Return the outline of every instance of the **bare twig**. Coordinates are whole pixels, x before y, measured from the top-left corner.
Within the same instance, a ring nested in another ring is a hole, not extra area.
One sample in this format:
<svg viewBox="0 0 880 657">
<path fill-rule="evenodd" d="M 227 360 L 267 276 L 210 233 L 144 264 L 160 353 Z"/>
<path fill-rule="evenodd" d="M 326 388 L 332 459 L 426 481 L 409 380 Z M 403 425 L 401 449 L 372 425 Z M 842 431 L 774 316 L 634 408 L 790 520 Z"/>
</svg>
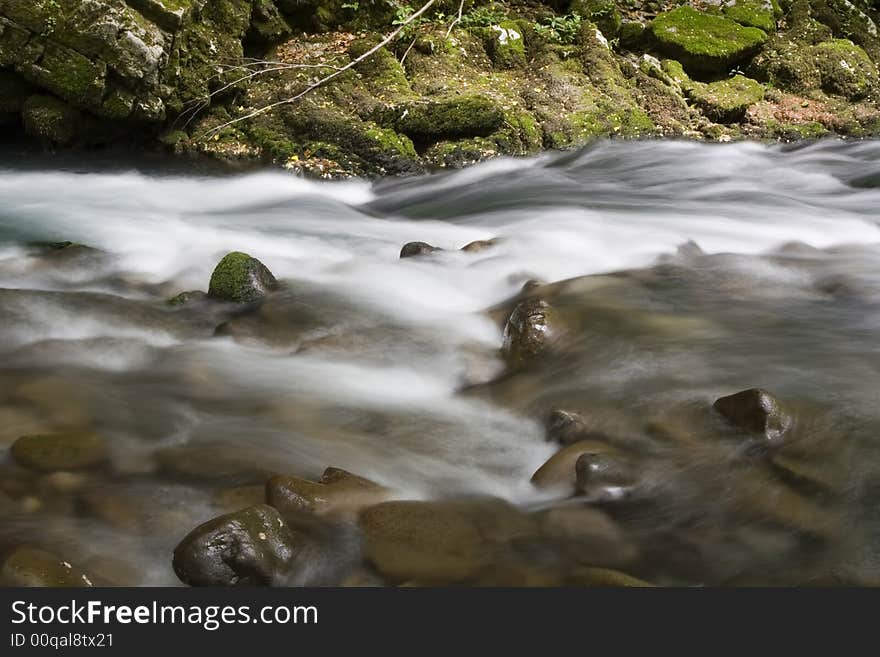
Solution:
<svg viewBox="0 0 880 657">
<path fill-rule="evenodd" d="M 418 38 L 419 37 L 415 37 L 409 46 L 404 53 L 400 60 L 401 67 L 404 63 L 407 57 L 412 49 L 415 45 Z"/>
<path fill-rule="evenodd" d="M 452 31 L 457 24 L 461 22 L 463 15 L 465 0 L 461 0 L 459 7 L 458 12 L 457 18 L 449 25 L 445 38 L 448 39 Z"/>
<path fill-rule="evenodd" d="M 378 44 L 349 63 L 314 83 L 299 93 L 291 97 L 263 106 L 244 115 L 218 125 L 203 134 L 202 138 L 210 137 L 225 128 L 238 123 L 264 114 L 278 107 L 294 103 L 321 86 L 341 75 L 370 57 L 394 40 L 406 27 L 428 11 L 428 10 L 437 0 L 428 0 L 420 9 L 412 14 L 394 30 L 381 40 Z"/>
</svg>

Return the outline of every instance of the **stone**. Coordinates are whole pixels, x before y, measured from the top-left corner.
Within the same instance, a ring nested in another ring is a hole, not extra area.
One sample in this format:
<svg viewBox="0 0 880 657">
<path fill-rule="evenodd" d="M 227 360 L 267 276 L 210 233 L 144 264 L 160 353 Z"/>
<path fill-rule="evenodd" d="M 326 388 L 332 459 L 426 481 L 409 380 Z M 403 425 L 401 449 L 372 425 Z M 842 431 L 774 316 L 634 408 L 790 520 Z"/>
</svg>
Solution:
<svg viewBox="0 0 880 657">
<path fill-rule="evenodd" d="M 64 432 L 24 436 L 18 439 L 11 447 L 11 454 L 18 463 L 30 469 L 48 472 L 60 470 L 72 470 L 93 467 L 103 462 L 107 456 L 107 446 L 102 436 L 88 431 L 70 431 Z"/>
<path fill-rule="evenodd" d="M 92 580 L 89 576 L 69 562 L 55 554 L 45 550 L 33 547 L 19 547 L 6 557 L 0 569 L 0 585 L 14 587 L 89 587 L 94 586 Z"/>
<path fill-rule="evenodd" d="M 591 453 L 587 452 L 578 457 L 575 466 L 577 493 L 584 496 L 590 501 L 599 502 L 617 501 L 628 496 L 636 480 L 635 476 L 630 465 L 618 455 L 603 453 Z"/>
<path fill-rule="evenodd" d="M 501 500 L 489 499 L 426 502 L 416 501 L 386 502 L 361 511 L 359 521 L 364 537 L 364 557 L 379 573 L 393 582 L 413 581 L 437 585 L 469 582 L 500 559 L 514 539 L 533 536 L 537 530 L 535 520 Z"/>
<path fill-rule="evenodd" d="M 465 95 L 442 100 L 413 103 L 405 106 L 396 122 L 396 129 L 416 142 L 425 143 L 433 143 L 446 139 L 488 136 L 500 128 L 504 120 L 504 113 L 491 99 L 481 95 Z"/>
<path fill-rule="evenodd" d="M 218 263 L 211 276 L 208 294 L 211 298 L 238 303 L 254 302 L 262 298 L 270 291 L 278 287 L 277 281 L 269 269 L 260 261 L 245 253 L 239 252 L 230 252 Z"/>
<path fill-rule="evenodd" d="M 460 248 L 461 251 L 469 253 L 477 253 L 496 246 L 498 243 L 498 239 L 491 239 L 487 240 L 479 240 L 473 241 Z"/>
<path fill-rule="evenodd" d="M 503 333 L 502 354 L 511 366 L 520 366 L 539 359 L 549 351 L 557 340 L 561 331 L 560 322 L 554 309 L 545 301 L 538 299 L 527 299 L 522 301 L 515 307 L 506 321 Z"/>
<path fill-rule="evenodd" d="M 719 414 L 733 426 L 759 436 L 771 442 L 779 441 L 793 425 L 793 418 L 787 414 L 778 400 L 765 390 L 761 389 L 748 389 L 732 395 L 720 398 L 714 402 L 713 407 Z"/>
<path fill-rule="evenodd" d="M 488 52 L 494 64 L 498 67 L 504 69 L 511 69 L 526 66 L 526 56 L 522 29 L 515 21 L 502 21 L 496 25 L 490 27 L 492 35 L 489 41 Z"/>
<path fill-rule="evenodd" d="M 721 123 L 734 123 L 743 119 L 748 108 L 764 98 L 764 88 L 759 82 L 738 74 L 730 78 L 706 84 L 700 83 L 695 83 L 688 89 L 688 97 L 702 110 L 705 115 L 714 121 Z"/>
<path fill-rule="evenodd" d="M 49 144 L 67 146 L 80 139 L 82 126 L 85 121 L 82 113 L 57 98 L 46 95 L 32 95 L 21 106 L 22 121 L 26 133 Z"/>
<path fill-rule="evenodd" d="M 182 306 L 191 303 L 205 300 L 208 296 L 205 292 L 198 290 L 194 290 L 192 291 L 188 291 L 182 292 L 171 298 L 167 302 L 168 305 L 173 306 Z"/>
<path fill-rule="evenodd" d="M 292 476 L 281 475 L 273 477 L 266 483 L 265 492 L 267 502 L 282 513 L 308 512 L 320 515 L 330 514 L 351 515 L 363 508 L 383 502 L 391 498 L 392 491 L 376 483 L 338 468 L 327 468 L 319 482 L 315 482 Z"/>
<path fill-rule="evenodd" d="M 580 457 L 585 454 L 618 454 L 617 450 L 603 442 L 588 440 L 582 440 L 561 449 L 552 456 L 533 474 L 531 481 L 536 487 L 544 489 L 553 488 L 575 492 L 577 480 L 576 465 Z"/>
<path fill-rule="evenodd" d="M 433 254 L 444 250 L 433 246 L 424 242 L 409 242 L 402 247 L 400 253 L 400 258 L 407 258 L 424 256 Z"/>
<path fill-rule="evenodd" d="M 173 556 L 173 568 L 180 580 L 192 586 L 263 586 L 281 582 L 298 566 L 297 557 L 303 546 L 301 538 L 293 533 L 276 510 L 268 505 L 258 505 L 213 519 L 195 528 L 175 548 Z"/>
<path fill-rule="evenodd" d="M 651 22 L 650 29 L 661 49 L 681 62 L 687 70 L 699 73 L 724 73 L 732 67 L 754 55 L 767 39 L 767 34 L 761 29 L 743 26 L 735 21 L 721 16 L 700 12 L 689 6 L 682 6 L 660 15 Z"/>
</svg>

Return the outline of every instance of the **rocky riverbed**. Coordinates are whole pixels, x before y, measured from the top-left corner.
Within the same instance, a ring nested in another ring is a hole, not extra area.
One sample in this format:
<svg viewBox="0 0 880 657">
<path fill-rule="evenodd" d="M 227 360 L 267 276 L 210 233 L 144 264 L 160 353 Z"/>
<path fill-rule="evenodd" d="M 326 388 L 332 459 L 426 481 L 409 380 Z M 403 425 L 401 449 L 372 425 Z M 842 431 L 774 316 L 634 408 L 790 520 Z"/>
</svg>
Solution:
<svg viewBox="0 0 880 657">
<path fill-rule="evenodd" d="M 0 447 L 0 580 L 6 585 L 571 585 L 871 585 L 880 583 L 877 329 L 880 316 L 877 142 L 829 141 L 795 148 L 658 142 L 603 142 L 582 152 L 525 160 L 499 160 L 460 172 L 398 180 L 314 183 L 274 171 L 244 175 L 180 175 L 165 168 L 121 172 L 118 159 L 108 169 L 6 164 L 0 170 Z"/>
<path fill-rule="evenodd" d="M 46 149 L 119 145 L 215 159 L 238 166 L 273 164 L 312 177 L 408 175 L 444 168 L 457 168 L 502 155 L 528 156 L 548 149 L 575 149 L 597 138 L 673 137 L 715 141 L 741 140 L 794 141 L 827 135 L 870 136 L 878 133 L 878 61 L 880 46 L 873 0 L 696 0 L 692 2 L 605 0 L 495 2 L 438 0 L 412 21 L 422 3 L 399 0 L 328 1 L 306 0 L 195 0 L 1 0 L 0 5 L 0 123 L 8 135 L 25 134 Z M 367 57 L 384 37 L 399 30 L 394 39 Z"/>
</svg>

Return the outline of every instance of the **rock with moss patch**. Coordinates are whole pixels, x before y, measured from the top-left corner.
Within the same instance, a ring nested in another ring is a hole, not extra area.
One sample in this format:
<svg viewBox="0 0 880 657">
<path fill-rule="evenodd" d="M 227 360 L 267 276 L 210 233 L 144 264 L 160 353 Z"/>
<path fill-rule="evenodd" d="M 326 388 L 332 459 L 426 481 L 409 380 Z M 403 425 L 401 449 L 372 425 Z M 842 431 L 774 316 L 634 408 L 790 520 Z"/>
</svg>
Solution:
<svg viewBox="0 0 880 657">
<path fill-rule="evenodd" d="M 283 582 L 297 565 L 297 557 L 303 546 L 303 540 L 291 530 L 276 510 L 268 505 L 257 505 L 236 512 L 215 518 L 199 526 L 187 535 L 174 550 L 173 569 L 182 582 L 195 586 L 269 585 Z"/>
<path fill-rule="evenodd" d="M 719 8 L 723 15 L 743 25 L 759 28 L 767 32 L 775 31 L 777 18 L 782 16 L 782 11 L 776 0 L 725 0 L 719 3 Z"/>
<path fill-rule="evenodd" d="M 764 95 L 764 88 L 759 82 L 738 74 L 730 78 L 706 84 L 696 83 L 689 88 L 688 95 L 705 114 L 714 121 L 722 123 L 733 123 L 741 120 L 750 106 L 762 100 Z"/>
<path fill-rule="evenodd" d="M 277 281 L 269 269 L 260 261 L 245 253 L 239 252 L 230 252 L 219 262 L 211 276 L 208 295 L 215 299 L 240 303 L 246 303 L 256 301 L 264 297 L 266 293 L 278 287 Z"/>
<path fill-rule="evenodd" d="M 103 437 L 96 433 L 85 431 L 69 431 L 60 433 L 32 435 L 20 437 L 11 447 L 12 456 L 20 464 L 30 469 L 42 471 L 50 471 L 81 469 L 95 466 L 104 461 L 107 455 L 106 443 Z"/>
<path fill-rule="evenodd" d="M 91 577 L 65 559 L 53 553 L 34 547 L 19 547 L 8 555 L 0 568 L 0 585 L 14 587 L 90 587 L 94 585 Z"/>
<path fill-rule="evenodd" d="M 767 39 L 767 35 L 763 30 L 753 27 L 747 27 L 727 18 L 698 11 L 687 5 L 659 15 L 649 26 L 653 36 L 663 50 L 680 61 L 687 70 L 703 73 L 717 73 L 724 72 L 734 65 L 747 59 L 755 53 Z"/>
<path fill-rule="evenodd" d="M 618 34 L 622 23 L 622 17 L 615 0 L 574 0 L 571 4 L 569 9 L 570 13 L 592 22 L 596 25 L 607 38 L 613 38 Z"/>
<path fill-rule="evenodd" d="M 503 21 L 498 24 L 491 26 L 491 37 L 488 43 L 488 52 L 494 64 L 500 68 L 515 68 L 525 66 L 526 58 L 522 29 L 515 21 Z"/>
<path fill-rule="evenodd" d="M 30 135 L 52 145 L 67 146 L 82 138 L 82 126 L 87 122 L 83 117 L 82 113 L 60 100 L 51 96 L 41 95 L 33 95 L 24 102 L 21 107 L 22 120 L 25 131 Z"/>
<path fill-rule="evenodd" d="M 407 104 L 402 110 L 396 124 L 397 130 L 418 142 L 431 143 L 441 140 L 490 135 L 502 125 L 504 118 L 503 110 L 493 101 L 485 96 L 475 95 L 468 95 L 440 100 Z"/>
<path fill-rule="evenodd" d="M 171 298 L 167 302 L 168 305 L 178 307 L 194 302 L 202 301 L 207 298 L 207 294 L 205 292 L 198 290 L 188 291 L 182 292 Z"/>
</svg>

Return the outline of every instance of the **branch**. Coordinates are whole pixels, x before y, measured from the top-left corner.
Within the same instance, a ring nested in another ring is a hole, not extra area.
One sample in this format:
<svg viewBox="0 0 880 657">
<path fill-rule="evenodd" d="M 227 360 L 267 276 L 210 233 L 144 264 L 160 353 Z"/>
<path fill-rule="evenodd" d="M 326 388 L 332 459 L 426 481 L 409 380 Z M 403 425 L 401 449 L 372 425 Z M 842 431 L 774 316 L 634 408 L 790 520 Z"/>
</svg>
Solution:
<svg viewBox="0 0 880 657">
<path fill-rule="evenodd" d="M 202 138 L 210 137 L 225 128 L 238 123 L 261 115 L 281 106 L 294 103 L 309 93 L 351 69 L 373 55 L 392 41 L 410 24 L 425 13 L 437 0 L 429 0 L 420 9 L 412 14 L 393 31 L 375 46 L 346 65 L 314 83 L 301 92 L 292 97 L 288 98 L 266 105 L 240 117 L 236 118 L 214 127 L 203 134 Z"/>
<path fill-rule="evenodd" d="M 465 0 L 461 0 L 461 2 L 459 6 L 457 18 L 450 24 L 446 34 L 445 38 L 448 39 L 452 31 L 457 24 L 461 22 L 463 15 Z"/>
</svg>

